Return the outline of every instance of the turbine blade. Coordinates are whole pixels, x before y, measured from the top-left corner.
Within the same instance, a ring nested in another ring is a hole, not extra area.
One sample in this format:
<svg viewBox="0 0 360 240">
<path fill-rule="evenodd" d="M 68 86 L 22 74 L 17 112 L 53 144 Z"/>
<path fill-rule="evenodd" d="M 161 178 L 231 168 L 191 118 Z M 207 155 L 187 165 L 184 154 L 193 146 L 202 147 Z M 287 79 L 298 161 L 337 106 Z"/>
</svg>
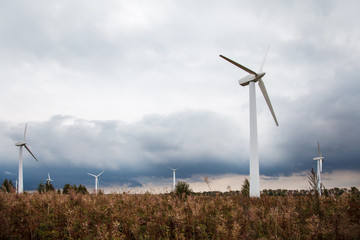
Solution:
<svg viewBox="0 0 360 240">
<path fill-rule="evenodd" d="M 93 174 L 88 173 L 86 174 L 90 175 L 94 177 L 98 177 L 97 176 Z"/>
<path fill-rule="evenodd" d="M 30 150 L 27 146 L 28 145 L 24 145 L 24 146 L 33 157 L 37 162 L 38 160 Z"/>
<path fill-rule="evenodd" d="M 319 156 L 322 157 L 322 154 L 320 148 L 319 141 L 316 143 L 318 144 L 318 148 Z"/>
<path fill-rule="evenodd" d="M 262 92 L 268 106 L 270 110 L 274 120 L 277 126 L 279 126 L 277 119 L 275 114 L 270 100 L 263 81 L 261 78 L 259 81 L 259 86 Z"/>
<path fill-rule="evenodd" d="M 270 45 L 269 45 L 264 58 L 261 66 L 260 67 L 259 72 L 262 72 L 265 61 L 270 47 Z"/>
<path fill-rule="evenodd" d="M 251 74 L 254 74 L 255 76 L 259 75 L 257 73 L 236 62 L 222 55 L 218 55 L 221 57 L 231 63 L 245 71 Z"/>
<path fill-rule="evenodd" d="M 25 141 L 26 137 L 27 125 L 27 124 L 26 122 L 24 133 L 24 142 L 27 142 Z"/>
<path fill-rule="evenodd" d="M 104 171 L 101 172 L 101 173 L 96 176 L 99 177 Z"/>
</svg>

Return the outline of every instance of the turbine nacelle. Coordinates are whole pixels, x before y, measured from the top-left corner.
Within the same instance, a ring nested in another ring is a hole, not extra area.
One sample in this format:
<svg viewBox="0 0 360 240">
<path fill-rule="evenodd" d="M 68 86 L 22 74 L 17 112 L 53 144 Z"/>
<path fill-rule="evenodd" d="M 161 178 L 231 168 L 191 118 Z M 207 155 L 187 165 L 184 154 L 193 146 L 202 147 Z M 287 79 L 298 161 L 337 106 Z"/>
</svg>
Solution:
<svg viewBox="0 0 360 240">
<path fill-rule="evenodd" d="M 22 146 L 26 145 L 26 142 L 19 142 L 14 144 L 16 145 L 14 146 Z"/>
<path fill-rule="evenodd" d="M 320 161 L 318 160 L 325 161 L 323 159 L 325 158 L 323 157 L 316 157 L 312 159 L 315 161 Z"/>
<path fill-rule="evenodd" d="M 245 77 L 238 80 L 239 84 L 239 85 L 243 86 L 247 86 L 251 81 L 256 82 L 260 80 L 266 73 L 264 72 L 260 73 L 256 74 L 258 75 L 252 74 L 250 74 Z"/>
<path fill-rule="evenodd" d="M 182 167 L 175 168 L 167 167 L 170 169 L 174 172 L 180 168 Z"/>
</svg>

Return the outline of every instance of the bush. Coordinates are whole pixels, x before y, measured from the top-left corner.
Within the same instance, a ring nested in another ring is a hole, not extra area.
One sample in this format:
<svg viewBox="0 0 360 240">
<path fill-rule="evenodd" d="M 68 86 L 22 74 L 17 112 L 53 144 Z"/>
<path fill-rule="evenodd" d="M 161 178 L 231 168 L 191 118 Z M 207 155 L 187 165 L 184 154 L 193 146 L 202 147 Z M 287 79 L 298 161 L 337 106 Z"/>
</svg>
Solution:
<svg viewBox="0 0 360 240">
<path fill-rule="evenodd" d="M 68 193 L 72 192 L 80 194 L 88 194 L 88 192 L 85 186 L 85 185 L 80 184 L 79 186 L 75 186 L 77 185 L 75 184 L 71 186 L 70 184 L 65 184 L 63 188 L 63 194 L 70 194 Z"/>
<path fill-rule="evenodd" d="M 45 185 L 41 182 L 40 182 L 37 189 L 38 193 L 44 193 L 45 191 Z"/>
<path fill-rule="evenodd" d="M 2 184 L 1 187 L 1 191 L 10 193 L 11 192 L 15 192 L 15 189 L 13 185 L 12 180 L 5 179 Z"/>
<path fill-rule="evenodd" d="M 191 194 L 192 193 L 192 189 L 191 191 L 189 184 L 185 182 L 180 181 L 176 184 L 175 189 L 175 194 L 181 197 L 181 198 L 185 196 L 185 197 Z"/>
<path fill-rule="evenodd" d="M 241 193 L 244 197 L 249 197 L 250 184 L 248 180 L 248 179 L 245 178 L 244 182 L 242 186 Z"/>
</svg>

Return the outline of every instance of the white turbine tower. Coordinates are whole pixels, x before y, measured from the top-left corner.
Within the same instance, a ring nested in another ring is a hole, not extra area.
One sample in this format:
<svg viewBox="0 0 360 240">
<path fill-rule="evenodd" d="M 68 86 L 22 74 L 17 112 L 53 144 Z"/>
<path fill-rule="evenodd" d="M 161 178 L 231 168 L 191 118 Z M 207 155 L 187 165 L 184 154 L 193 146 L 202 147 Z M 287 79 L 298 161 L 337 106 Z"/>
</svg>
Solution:
<svg viewBox="0 0 360 240">
<path fill-rule="evenodd" d="M 319 157 L 312 158 L 314 159 L 312 160 L 317 161 L 317 187 L 319 195 L 321 196 L 321 179 L 320 172 L 322 172 L 322 164 L 324 161 L 324 157 L 322 155 L 320 148 L 319 142 L 317 142 L 318 146 L 318 149 Z"/>
<path fill-rule="evenodd" d="M 27 124 L 26 123 L 24 134 L 24 138 L 23 142 L 19 142 L 14 144 L 19 147 L 19 169 L 18 178 L 19 182 L 18 189 L 18 193 L 23 193 L 23 151 L 22 151 L 24 146 L 33 157 L 36 161 L 38 161 L 37 159 L 27 146 L 26 143 L 25 139 L 26 137 Z"/>
<path fill-rule="evenodd" d="M 260 197 L 260 180 L 259 169 L 258 146 L 257 121 L 256 102 L 255 84 L 257 81 L 260 88 L 276 124 L 278 127 L 278 123 L 262 78 L 266 74 L 262 70 L 264 65 L 268 49 L 259 71 L 260 72 L 255 72 L 226 57 L 219 55 L 224 59 L 245 71 L 250 74 L 243 78 L 238 81 L 241 86 L 245 86 L 249 85 L 249 89 L 250 119 L 250 197 Z"/>
<path fill-rule="evenodd" d="M 180 168 L 175 168 L 167 167 L 173 171 L 173 190 L 175 193 L 175 188 L 176 182 L 175 173 L 177 169 L 178 169 Z"/>
<path fill-rule="evenodd" d="M 88 173 L 88 175 L 90 175 L 94 177 L 95 179 L 95 193 L 97 193 L 97 191 L 99 184 L 98 177 L 104 172 L 103 170 L 100 174 L 96 175 Z"/>
<path fill-rule="evenodd" d="M 48 172 L 48 178 L 45 180 L 47 180 L 47 184 L 50 185 L 50 182 L 53 181 L 50 177 L 50 174 Z"/>
</svg>

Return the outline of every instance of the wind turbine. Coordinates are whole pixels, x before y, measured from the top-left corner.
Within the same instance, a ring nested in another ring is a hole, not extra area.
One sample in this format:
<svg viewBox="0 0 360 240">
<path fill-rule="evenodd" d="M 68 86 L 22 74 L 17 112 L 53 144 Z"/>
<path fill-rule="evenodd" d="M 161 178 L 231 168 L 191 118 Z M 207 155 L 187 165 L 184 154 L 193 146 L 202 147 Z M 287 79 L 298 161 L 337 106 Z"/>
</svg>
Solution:
<svg viewBox="0 0 360 240">
<path fill-rule="evenodd" d="M 181 167 L 175 168 L 167 167 L 173 171 L 173 190 L 175 193 L 175 189 L 176 181 L 175 174 L 176 170 L 180 168 Z"/>
<path fill-rule="evenodd" d="M 279 125 L 272 106 L 262 78 L 266 73 L 262 71 L 265 61 L 267 55 L 268 49 L 265 56 L 261 66 L 258 73 L 222 55 L 219 56 L 231 63 L 245 71 L 249 73 L 246 77 L 242 78 L 238 81 L 241 86 L 245 86 L 249 85 L 250 123 L 250 197 L 260 197 L 260 180 L 259 169 L 258 146 L 257 121 L 256 102 L 255 83 L 258 82 L 258 84 L 272 115 L 276 125 Z"/>
<path fill-rule="evenodd" d="M 312 158 L 314 159 L 312 160 L 317 161 L 317 187 L 319 195 L 321 196 L 321 179 L 320 172 L 322 172 L 322 164 L 324 161 L 324 157 L 323 157 L 320 149 L 319 140 L 317 143 L 318 147 L 319 157 Z"/>
<path fill-rule="evenodd" d="M 18 193 L 18 179 L 15 180 L 16 185 L 15 183 L 16 189 L 15 187 L 15 192 Z"/>
<path fill-rule="evenodd" d="M 23 151 L 22 151 L 24 146 L 33 157 L 36 161 L 38 161 L 37 159 L 27 146 L 26 144 L 27 144 L 25 140 L 26 136 L 27 125 L 26 123 L 24 134 L 24 138 L 23 142 L 19 142 L 14 144 L 19 147 L 19 171 L 18 176 L 19 182 L 18 189 L 18 193 L 23 193 Z"/>
<path fill-rule="evenodd" d="M 90 175 L 94 177 L 95 179 L 95 193 L 97 193 L 97 191 L 99 184 L 98 177 L 104 172 L 103 170 L 100 174 L 96 175 L 88 173 L 88 175 Z"/>
<path fill-rule="evenodd" d="M 50 185 L 50 182 L 53 181 L 50 177 L 49 172 L 48 174 L 48 178 L 45 180 L 47 180 L 47 184 Z"/>
</svg>

